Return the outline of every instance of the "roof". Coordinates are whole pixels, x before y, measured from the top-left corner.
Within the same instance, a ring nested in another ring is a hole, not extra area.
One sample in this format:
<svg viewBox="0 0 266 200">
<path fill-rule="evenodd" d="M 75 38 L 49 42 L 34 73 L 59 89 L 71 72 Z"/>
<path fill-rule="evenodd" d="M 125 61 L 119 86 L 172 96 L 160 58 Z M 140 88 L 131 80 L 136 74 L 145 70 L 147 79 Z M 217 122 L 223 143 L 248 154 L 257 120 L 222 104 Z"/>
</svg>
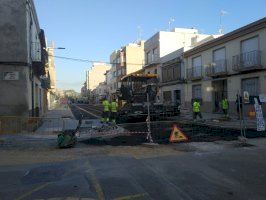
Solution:
<svg viewBox="0 0 266 200">
<path fill-rule="evenodd" d="M 121 78 L 121 82 L 122 81 L 131 77 L 136 78 L 140 78 L 143 79 L 141 78 L 146 79 L 153 78 L 157 78 L 157 74 L 149 74 L 135 73 L 136 74 L 133 73 L 128 75 L 127 75 Z"/>
<path fill-rule="evenodd" d="M 266 17 L 263 18 L 245 26 L 235 30 L 220 37 L 212 40 L 196 47 L 184 53 L 184 57 L 188 57 L 198 53 L 209 49 L 213 47 L 217 46 L 235 39 L 248 34 L 264 28 L 266 28 Z"/>
</svg>

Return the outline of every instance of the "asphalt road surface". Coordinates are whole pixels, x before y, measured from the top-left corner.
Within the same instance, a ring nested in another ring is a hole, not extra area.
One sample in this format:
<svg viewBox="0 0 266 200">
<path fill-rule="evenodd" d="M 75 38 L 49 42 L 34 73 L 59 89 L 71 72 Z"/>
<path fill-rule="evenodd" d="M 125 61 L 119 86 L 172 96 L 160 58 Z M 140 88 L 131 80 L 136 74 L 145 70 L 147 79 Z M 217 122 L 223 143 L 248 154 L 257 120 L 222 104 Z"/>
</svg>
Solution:
<svg viewBox="0 0 266 200">
<path fill-rule="evenodd" d="M 101 118 L 102 112 L 102 106 L 98 105 L 79 104 L 78 104 L 71 104 L 70 107 L 72 111 L 72 112 L 76 119 L 80 119 L 80 118 L 82 115 L 84 119 L 97 119 Z"/>
<path fill-rule="evenodd" d="M 250 147 L 222 148 L 213 143 L 196 143 L 202 149 L 188 152 L 176 149 L 168 145 L 159 146 L 154 148 L 142 146 L 130 147 L 90 146 L 78 147 L 71 149 L 56 150 L 40 153 L 40 149 L 31 150 L 27 145 L 16 153 L 0 152 L 1 156 L 9 159 L 8 165 L 0 164 L 0 199 L 6 200 L 23 199 L 29 200 L 36 199 L 46 199 L 50 200 L 61 199 L 115 199 L 119 200 L 128 199 L 149 199 L 162 200 L 166 199 L 181 200 L 223 200 L 234 199 L 245 200 L 249 199 L 262 200 L 266 198 L 266 148 L 264 143 L 264 148 Z M 35 164 L 10 164 L 14 156 L 21 157 L 24 152 L 29 153 L 26 159 L 36 156 Z M 63 161 L 55 161 L 43 162 L 43 160 L 52 157 L 59 159 L 63 159 L 69 156 L 75 156 Z"/>
</svg>

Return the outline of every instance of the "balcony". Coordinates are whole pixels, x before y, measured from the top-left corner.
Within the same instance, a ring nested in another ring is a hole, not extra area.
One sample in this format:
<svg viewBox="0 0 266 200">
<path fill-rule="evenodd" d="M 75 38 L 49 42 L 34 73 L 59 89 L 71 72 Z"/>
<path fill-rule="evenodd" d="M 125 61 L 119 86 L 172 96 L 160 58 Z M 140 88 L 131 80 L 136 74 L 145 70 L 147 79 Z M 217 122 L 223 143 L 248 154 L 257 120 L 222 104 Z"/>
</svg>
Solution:
<svg viewBox="0 0 266 200">
<path fill-rule="evenodd" d="M 240 72 L 252 70 L 260 69 L 262 68 L 261 61 L 261 51 L 256 50 L 250 52 L 244 53 L 234 56 L 233 55 L 232 63 L 232 67 L 234 71 Z"/>
<path fill-rule="evenodd" d="M 187 69 L 187 79 L 190 80 L 198 80 L 202 79 L 202 66 L 197 66 Z"/>
<path fill-rule="evenodd" d="M 212 77 L 226 75 L 228 71 L 227 70 L 227 60 L 225 59 L 221 59 L 223 60 L 218 60 L 213 62 L 210 66 L 206 68 L 206 76 Z"/>
</svg>

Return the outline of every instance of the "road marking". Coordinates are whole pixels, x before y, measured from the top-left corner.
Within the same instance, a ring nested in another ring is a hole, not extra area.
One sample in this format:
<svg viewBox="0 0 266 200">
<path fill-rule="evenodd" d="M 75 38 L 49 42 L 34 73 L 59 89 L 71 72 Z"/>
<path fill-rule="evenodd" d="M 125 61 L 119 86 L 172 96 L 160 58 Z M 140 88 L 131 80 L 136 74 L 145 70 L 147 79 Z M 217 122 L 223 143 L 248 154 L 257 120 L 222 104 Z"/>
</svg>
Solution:
<svg viewBox="0 0 266 200">
<path fill-rule="evenodd" d="M 90 174 L 90 177 L 96 192 L 99 200 L 105 200 L 105 196 L 103 192 L 103 190 L 96 176 L 95 171 L 92 167 L 89 161 L 86 162 L 88 168 L 89 169 L 85 171 Z"/>
<path fill-rule="evenodd" d="M 53 183 L 54 182 L 47 182 L 41 185 L 26 193 L 25 193 L 14 200 L 21 200 L 40 190 Z M 77 167 L 69 171 L 62 176 L 63 177 L 64 177 L 77 170 L 81 167 L 80 166 L 78 167 Z"/>
<path fill-rule="evenodd" d="M 141 194 L 130 195 L 122 197 L 116 198 L 113 200 L 125 200 L 138 199 L 139 198 L 148 196 L 148 194 L 146 193 L 139 193 Z"/>
<path fill-rule="evenodd" d="M 74 105 L 74 106 L 83 111 L 97 118 L 101 118 L 101 116 L 97 115 L 94 114 L 76 105 Z"/>
<path fill-rule="evenodd" d="M 16 200 L 21 200 L 25 198 L 38 191 L 44 188 L 53 182 L 48 182 L 44 184 L 43 184 L 36 188 L 26 193 L 25 193 L 21 196 L 15 199 Z"/>
</svg>

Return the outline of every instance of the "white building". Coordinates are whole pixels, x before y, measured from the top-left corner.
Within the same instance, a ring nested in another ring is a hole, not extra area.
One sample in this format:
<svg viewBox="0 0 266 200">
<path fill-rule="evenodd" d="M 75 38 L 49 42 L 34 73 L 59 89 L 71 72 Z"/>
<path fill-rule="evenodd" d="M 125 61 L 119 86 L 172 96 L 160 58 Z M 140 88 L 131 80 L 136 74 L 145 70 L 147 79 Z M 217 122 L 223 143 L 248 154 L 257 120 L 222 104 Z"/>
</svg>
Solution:
<svg viewBox="0 0 266 200">
<path fill-rule="evenodd" d="M 175 28 L 170 32 L 164 31 L 158 32 L 145 42 L 144 48 L 145 54 L 145 64 L 143 68 L 146 74 L 157 74 L 161 85 L 160 89 L 157 95 L 159 100 L 159 101 L 163 102 L 164 100 L 168 102 L 174 103 L 177 101 L 182 101 L 183 97 L 183 90 L 181 84 L 177 87 L 176 83 L 179 82 L 182 77 L 181 71 L 182 65 L 179 57 L 180 57 L 184 51 L 200 44 L 207 41 L 211 40 L 219 36 L 214 35 L 199 34 L 197 29 Z M 173 66 L 179 59 L 180 66 L 171 67 L 168 66 L 167 62 L 171 60 Z M 169 73 L 169 75 L 162 74 L 162 66 L 165 72 Z M 176 76 L 174 76 L 175 73 L 180 73 Z M 166 70 L 167 67 L 170 70 Z M 180 69 L 177 70 L 176 67 Z M 162 80 L 164 76 L 164 80 Z"/>
</svg>

